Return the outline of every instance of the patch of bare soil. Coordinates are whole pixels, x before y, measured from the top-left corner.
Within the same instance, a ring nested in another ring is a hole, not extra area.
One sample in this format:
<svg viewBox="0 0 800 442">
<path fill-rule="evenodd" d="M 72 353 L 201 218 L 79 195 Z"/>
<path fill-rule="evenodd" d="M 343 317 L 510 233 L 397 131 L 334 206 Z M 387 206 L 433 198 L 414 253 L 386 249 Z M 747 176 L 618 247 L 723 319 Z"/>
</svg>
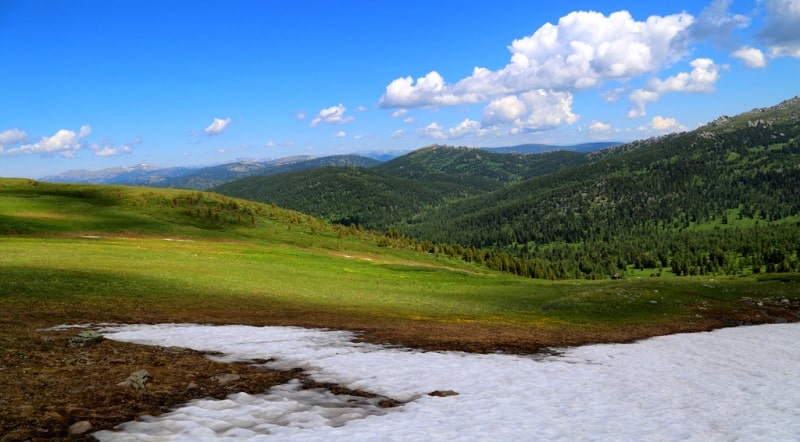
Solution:
<svg viewBox="0 0 800 442">
<path fill-rule="evenodd" d="M 93 440 L 88 434 L 70 435 L 69 426 L 87 420 L 91 425 L 91 432 L 106 429 L 144 415 L 157 415 L 191 399 L 210 397 L 221 399 L 234 392 L 262 393 L 271 387 L 302 376 L 299 372 L 281 372 L 265 370 L 248 364 L 229 364 L 214 362 L 198 352 L 179 348 L 150 347 L 106 340 L 81 346 L 71 344 L 70 340 L 79 330 L 53 331 L 22 331 L 25 336 L 12 336 L 5 334 L 1 337 L 0 376 L 0 439 L 5 440 L 50 440 L 54 439 Z M 131 374 L 145 369 L 149 378 L 143 390 L 127 385 L 120 386 Z"/>
</svg>

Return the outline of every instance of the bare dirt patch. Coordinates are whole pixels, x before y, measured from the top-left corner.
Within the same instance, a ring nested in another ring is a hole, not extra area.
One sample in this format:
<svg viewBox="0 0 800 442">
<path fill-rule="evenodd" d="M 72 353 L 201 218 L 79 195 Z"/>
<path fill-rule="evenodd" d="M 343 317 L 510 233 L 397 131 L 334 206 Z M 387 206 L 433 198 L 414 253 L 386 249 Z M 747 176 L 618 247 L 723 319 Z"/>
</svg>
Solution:
<svg viewBox="0 0 800 442">
<path fill-rule="evenodd" d="M 190 309 L 152 306 L 140 310 L 129 308 L 122 314 L 110 311 L 61 310 L 54 305 L 29 303 L 22 309 L 0 302 L 0 440 L 91 440 L 90 432 L 108 429 L 144 415 L 157 415 L 196 398 L 222 398 L 237 391 L 256 394 L 293 379 L 302 379 L 309 389 L 321 386 L 305 379 L 300 371 L 276 372 L 248 364 L 229 364 L 214 362 L 199 352 L 184 349 L 143 346 L 106 340 L 85 346 L 71 345 L 70 341 L 81 329 L 44 330 L 60 324 L 98 323 L 102 322 L 147 323 L 177 322 L 222 324 L 289 325 L 353 330 L 364 341 L 406 346 L 429 350 L 455 350 L 475 352 L 533 353 L 554 347 L 605 342 L 625 342 L 669 333 L 698 331 L 734 325 L 796 321 L 800 319 L 800 299 L 786 303 L 767 304 L 745 303 L 736 313 L 704 311 L 703 318 L 609 329 L 592 326 L 551 329 L 526 326 L 403 321 L 347 316 L 277 305 L 269 309 L 252 309 L 245 303 L 232 302 L 223 306 L 199 302 Z M 146 370 L 151 377 L 144 390 L 117 386 L 138 370 Z M 69 435 L 69 426 L 87 420 L 93 428 L 83 435 Z M 368 395 L 364 392 L 342 391 L 347 394 Z M 341 387 L 324 385 L 337 393 Z M 398 405 L 389 401 L 384 406 Z M 235 379 L 223 383 L 219 379 Z"/>
<path fill-rule="evenodd" d="M 68 430 L 71 425 L 81 421 L 90 421 L 93 431 L 108 429 L 143 415 L 157 415 L 191 399 L 205 397 L 221 398 L 236 392 L 262 393 L 272 386 L 284 383 L 291 379 L 301 377 L 301 373 L 269 371 L 246 364 L 228 364 L 213 362 L 197 351 L 175 348 L 151 347 L 105 340 L 95 344 L 80 346 L 70 344 L 70 339 L 79 331 L 75 329 L 55 332 L 24 330 L 25 336 L 2 336 L 2 354 L 0 358 L 0 440 L 92 439 L 89 435 L 70 436 Z M 146 370 L 151 377 L 144 390 L 118 385 L 138 370 Z M 238 379 L 220 383 L 221 376 L 235 374 Z"/>
</svg>

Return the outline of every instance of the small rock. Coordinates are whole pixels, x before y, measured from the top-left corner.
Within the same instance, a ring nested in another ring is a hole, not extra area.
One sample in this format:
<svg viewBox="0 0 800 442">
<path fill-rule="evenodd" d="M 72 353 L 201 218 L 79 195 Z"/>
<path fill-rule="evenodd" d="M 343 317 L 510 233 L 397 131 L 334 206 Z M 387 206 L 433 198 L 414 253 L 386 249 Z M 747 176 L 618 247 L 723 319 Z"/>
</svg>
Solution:
<svg viewBox="0 0 800 442">
<path fill-rule="evenodd" d="M 80 421 L 73 424 L 68 428 L 69 434 L 74 435 L 78 435 L 83 434 L 89 431 L 93 428 L 91 422 L 83 420 L 85 421 Z"/>
<path fill-rule="evenodd" d="M 454 396 L 459 395 L 459 393 L 452 390 L 437 390 L 427 394 L 430 396 L 439 397 L 443 397 Z"/>
<path fill-rule="evenodd" d="M 235 374 L 222 374 L 224 375 L 220 375 L 212 377 L 212 380 L 217 381 L 220 385 L 224 385 L 238 380 L 240 379 L 240 376 Z"/>
<path fill-rule="evenodd" d="M 70 344 L 79 346 L 90 345 L 95 344 L 100 342 L 104 339 L 103 335 L 93 330 L 84 330 L 70 340 Z"/>
<path fill-rule="evenodd" d="M 199 387 L 196 383 L 192 382 L 190 382 L 187 387 L 188 391 L 189 390 L 195 389 Z"/>
<path fill-rule="evenodd" d="M 147 371 L 143 369 L 133 373 L 124 381 L 117 384 L 117 386 L 124 387 L 130 387 L 139 390 L 146 390 L 146 384 L 153 378 Z"/>
</svg>

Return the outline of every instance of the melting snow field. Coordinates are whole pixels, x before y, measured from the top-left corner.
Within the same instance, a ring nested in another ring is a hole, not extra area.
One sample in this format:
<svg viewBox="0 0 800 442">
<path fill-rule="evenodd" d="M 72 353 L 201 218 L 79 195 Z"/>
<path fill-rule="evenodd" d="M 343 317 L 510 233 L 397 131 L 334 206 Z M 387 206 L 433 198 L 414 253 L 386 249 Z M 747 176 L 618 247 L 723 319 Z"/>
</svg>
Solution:
<svg viewBox="0 0 800 442">
<path fill-rule="evenodd" d="M 353 342 L 354 336 L 348 332 L 279 327 L 171 325 L 110 326 L 100 331 L 109 339 L 150 345 L 177 346 L 224 353 L 223 360 L 275 359 L 265 366 L 273 368 L 303 367 L 315 381 L 335 383 L 408 402 L 397 408 L 382 409 L 369 400 L 333 394 L 324 390 L 302 390 L 297 382 L 277 387 L 261 395 L 235 394 L 224 400 L 196 400 L 158 418 L 148 417 L 121 425 L 119 432 L 102 431 L 94 434 L 99 440 L 321 440 L 616 440 L 656 441 L 669 440 L 800 440 L 800 323 L 722 329 L 711 332 L 658 337 L 631 344 L 595 345 L 565 349 L 557 356 L 480 355 L 455 352 L 425 352 Z M 428 392 L 453 390 L 459 395 L 434 398 Z"/>
</svg>

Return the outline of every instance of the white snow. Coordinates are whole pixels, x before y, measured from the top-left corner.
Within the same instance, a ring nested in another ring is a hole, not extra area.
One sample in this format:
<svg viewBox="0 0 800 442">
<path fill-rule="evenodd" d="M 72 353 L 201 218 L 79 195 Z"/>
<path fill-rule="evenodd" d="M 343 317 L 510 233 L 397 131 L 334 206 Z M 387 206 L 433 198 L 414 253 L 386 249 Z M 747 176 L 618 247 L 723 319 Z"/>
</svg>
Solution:
<svg viewBox="0 0 800 442">
<path fill-rule="evenodd" d="M 224 353 L 223 360 L 275 359 L 266 366 L 280 368 L 303 367 L 315 381 L 335 383 L 408 402 L 397 408 L 381 409 L 371 400 L 335 395 L 325 390 L 302 390 L 297 382 L 271 389 L 263 395 L 235 394 L 224 400 L 197 400 L 157 418 L 149 417 L 121 425 L 121 431 L 94 433 L 99 440 L 325 440 L 594 440 L 635 441 L 692 440 L 800 440 L 800 324 L 783 324 L 721 329 L 713 332 L 664 336 L 629 344 L 595 345 L 564 349 L 558 356 L 481 355 L 456 352 L 427 352 L 352 342 L 354 336 L 347 332 L 281 327 L 166 325 L 109 326 L 100 331 L 109 339 L 152 345 L 177 346 Z M 438 390 L 459 392 L 456 396 L 434 397 L 427 394 Z"/>
</svg>

